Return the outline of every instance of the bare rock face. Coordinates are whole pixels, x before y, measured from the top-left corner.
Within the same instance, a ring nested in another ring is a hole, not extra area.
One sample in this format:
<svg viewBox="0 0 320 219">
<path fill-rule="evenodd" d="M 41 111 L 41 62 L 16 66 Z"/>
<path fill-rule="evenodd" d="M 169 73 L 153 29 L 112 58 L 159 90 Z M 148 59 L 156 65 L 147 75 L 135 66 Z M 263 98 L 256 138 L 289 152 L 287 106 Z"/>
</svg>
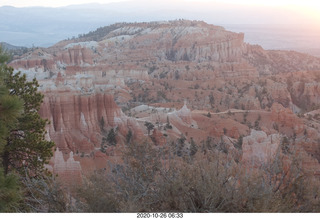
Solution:
<svg viewBox="0 0 320 219">
<path fill-rule="evenodd" d="M 301 120 L 288 108 L 284 108 L 281 104 L 277 103 L 274 103 L 271 108 L 271 113 L 272 111 L 271 117 L 272 121 L 280 125 L 277 126 L 285 127 L 293 129 L 296 134 L 302 133 L 303 129 L 304 131 L 304 126 Z"/>
<path fill-rule="evenodd" d="M 275 157 L 281 142 L 281 137 L 277 134 L 273 134 L 268 136 L 265 132 L 252 129 L 250 135 L 243 138 L 242 151 L 243 149 L 242 161 L 246 166 L 253 167 L 258 167 L 262 165 L 266 165 L 272 161 Z"/>
<path fill-rule="evenodd" d="M 292 94 L 294 102 L 302 108 L 306 109 L 307 108 L 314 107 L 320 104 L 320 86 L 318 82 L 312 80 L 308 81 L 301 80 L 294 83 L 293 82 L 292 90 Z M 308 78 L 308 74 L 303 77 Z"/>
<path fill-rule="evenodd" d="M 162 133 L 157 129 L 154 129 L 152 134 L 151 137 L 153 141 L 156 145 L 162 145 L 166 144 L 166 140 Z"/>
<path fill-rule="evenodd" d="M 309 142 L 302 141 L 294 146 L 292 144 L 290 147 L 291 152 L 288 154 L 284 154 L 282 148 L 283 140 L 283 136 L 276 134 L 272 134 L 268 135 L 262 131 L 251 130 L 251 134 L 243 138 L 242 151 L 243 151 L 242 158 L 242 164 L 244 164 L 246 168 L 256 168 L 267 167 L 273 162 L 277 159 L 282 162 L 284 170 L 289 170 L 294 158 L 297 159 L 301 164 L 304 171 L 308 174 L 319 177 L 320 175 L 320 170 L 319 172 L 320 165 L 318 159 L 320 158 L 315 155 L 318 154 L 314 151 L 315 147 Z"/>
<path fill-rule="evenodd" d="M 48 118 L 51 122 L 48 128 L 48 138 L 56 143 L 57 149 L 50 163 L 51 167 L 49 167 L 54 174 L 58 174 L 63 182 L 72 186 L 72 179 L 79 179 L 83 173 L 90 174 L 97 168 L 104 168 L 110 156 L 116 156 L 111 147 L 107 148 L 105 153 L 100 152 L 100 147 L 106 135 L 103 130 L 117 129 L 117 140 L 120 145 L 130 129 L 132 133 L 132 140 L 136 140 L 142 137 L 143 133 L 139 125 L 135 119 L 127 117 L 115 103 L 112 95 L 99 93 L 91 95 L 82 95 L 78 93 L 66 92 L 54 95 L 47 94 L 44 99 L 44 102 L 41 108 L 40 113 L 43 117 Z M 64 155 L 69 154 L 69 158 L 66 160 Z M 77 161 L 74 161 L 73 157 L 74 153 Z"/>
<path fill-rule="evenodd" d="M 108 77 L 112 74 L 118 78 L 126 78 L 144 80 L 148 79 L 147 72 L 151 73 L 159 68 L 153 68 L 152 63 L 159 62 L 169 63 L 176 62 L 183 62 L 210 63 L 213 72 L 216 65 L 219 70 L 217 74 L 223 77 L 228 76 L 238 76 L 250 74 L 255 74 L 255 69 L 242 60 L 244 34 L 230 32 L 221 27 L 207 24 L 203 22 L 183 21 L 171 21 L 167 22 L 121 24 L 114 25 L 111 29 L 106 28 L 104 36 L 98 33 L 99 38 L 88 35 L 73 41 L 63 41 L 47 49 L 39 49 L 27 54 L 19 60 L 15 60 L 10 64 L 16 69 L 22 70 L 24 69 L 33 70 L 31 74 L 48 78 L 55 77 L 59 72 L 63 75 L 74 75 L 80 73 L 95 75 L 97 77 Z M 91 37 L 98 41 L 89 40 Z"/>
<path fill-rule="evenodd" d="M 50 165 L 48 165 L 48 169 L 52 171 L 52 173 L 59 176 L 59 180 L 65 184 L 68 185 L 78 185 L 82 183 L 82 171 L 81 166 L 79 161 L 75 161 L 73 157 L 73 152 L 71 152 L 67 155 L 69 155 L 67 159 L 66 160 L 64 155 L 63 157 L 63 152 L 58 149 L 60 148 L 57 148 L 52 159 L 51 160 Z"/>
<path fill-rule="evenodd" d="M 256 45 L 252 45 L 246 44 L 243 55 L 246 60 L 252 65 L 257 68 L 260 75 L 270 75 L 280 73 L 297 72 L 303 70 L 314 70 L 320 68 L 320 59 L 316 57 L 292 51 L 265 50 L 260 46 Z M 291 63 L 288 65 L 284 65 L 284 63 Z"/>
<path fill-rule="evenodd" d="M 185 123 L 189 125 L 191 125 L 192 122 L 192 118 L 190 109 L 188 109 L 187 105 L 186 107 L 186 102 L 183 107 L 179 110 L 176 113 L 177 116 Z"/>
<path fill-rule="evenodd" d="M 55 142 L 61 151 L 68 151 L 89 153 L 100 146 L 102 139 L 101 130 L 119 127 L 120 134 L 125 134 L 128 128 L 130 128 L 134 134 L 140 135 L 139 125 L 137 124 L 135 120 L 127 118 L 114 101 L 112 95 L 104 94 L 100 93 L 89 96 L 69 93 L 63 93 L 60 95 L 46 95 L 40 113 L 43 117 L 48 118 L 51 122 L 49 129 L 50 138 Z"/>
<path fill-rule="evenodd" d="M 155 144 L 161 145 L 181 137 L 192 138 L 198 144 L 210 137 L 218 139 L 222 136 L 227 136 L 230 144 L 243 135 L 243 154 L 242 161 L 247 165 L 261 165 L 273 159 L 281 141 L 281 136 L 297 137 L 297 144 L 307 155 L 318 154 L 316 144 L 320 127 L 315 116 L 309 121 L 294 114 L 303 110 L 308 111 L 315 110 L 320 102 L 320 70 L 320 59 L 295 52 L 281 51 L 267 51 L 258 46 L 244 44 L 244 34 L 230 32 L 221 27 L 207 24 L 203 22 L 179 20 L 178 21 L 143 23 L 121 23 L 102 28 L 73 40 L 65 40 L 49 48 L 41 48 L 28 52 L 18 59 L 12 61 L 10 65 L 26 74 L 28 79 L 36 77 L 40 85 L 39 89 L 46 97 L 39 113 L 52 122 L 48 127 L 48 138 L 55 142 L 58 150 L 52 163 L 52 170 L 63 174 L 68 172 L 71 165 L 76 175 L 78 170 L 75 165 L 66 163 L 74 163 L 72 158 L 64 158 L 72 152 L 75 160 L 80 162 L 82 171 L 91 172 L 96 168 L 104 168 L 108 159 L 122 153 L 119 149 L 104 143 L 108 132 L 113 128 L 117 133 L 116 139 L 119 145 L 126 145 L 126 137 L 131 129 L 133 140 L 139 140 L 147 136 L 143 133 L 145 120 L 158 125 L 152 134 Z M 153 105 L 163 106 L 161 110 L 148 106 Z M 173 128 L 165 129 L 168 120 Z M 307 138 L 306 143 L 302 144 L 300 139 Z M 227 111 L 231 109 L 236 109 L 235 114 Z M 188 100 L 188 105 L 182 105 L 184 100 Z M 315 70 L 312 74 L 304 71 Z M 251 128 L 264 130 L 257 132 Z M 309 164 L 316 168 L 315 162 Z M 302 136 L 305 129 L 307 134 Z"/>
<path fill-rule="evenodd" d="M 266 80 L 267 83 L 266 86 L 268 90 L 268 92 L 273 100 L 274 101 L 282 105 L 282 106 L 287 107 L 292 103 L 291 97 L 287 87 L 287 84 L 282 83 L 273 81 L 271 80 Z"/>
<path fill-rule="evenodd" d="M 81 45 L 75 45 L 74 47 L 68 48 L 67 47 L 67 51 L 63 52 L 59 59 L 56 59 L 56 63 L 58 61 L 60 61 L 67 64 L 68 65 L 77 65 L 77 66 L 85 64 L 93 64 L 92 57 L 92 51 L 89 49 L 85 47 L 81 47 Z"/>
<path fill-rule="evenodd" d="M 91 96 L 71 95 L 67 95 L 51 96 L 47 95 L 44 100 L 40 113 L 44 117 L 49 119 L 52 121 L 50 125 L 49 132 L 51 139 L 56 142 L 56 143 L 62 151 L 69 150 L 76 152 L 76 150 L 90 152 L 94 147 L 94 145 L 98 145 L 101 140 L 99 134 L 102 126 L 109 126 L 114 127 L 121 119 L 122 113 L 115 103 L 112 96 L 103 94 L 99 94 Z"/>
<path fill-rule="evenodd" d="M 313 175 L 317 177 L 320 177 L 320 165 L 318 160 L 313 155 L 313 154 L 308 153 L 307 150 L 305 150 L 301 149 L 297 151 L 297 153 L 301 159 L 302 161 L 302 166 L 304 169 L 306 173 Z"/>
</svg>

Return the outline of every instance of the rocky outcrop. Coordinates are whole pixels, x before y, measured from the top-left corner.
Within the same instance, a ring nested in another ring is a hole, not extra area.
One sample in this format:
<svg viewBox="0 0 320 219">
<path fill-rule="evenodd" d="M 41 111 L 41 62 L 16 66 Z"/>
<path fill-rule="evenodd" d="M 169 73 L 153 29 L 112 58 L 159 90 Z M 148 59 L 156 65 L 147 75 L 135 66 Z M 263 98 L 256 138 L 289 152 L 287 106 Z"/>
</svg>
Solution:
<svg viewBox="0 0 320 219">
<path fill-rule="evenodd" d="M 315 146 L 320 128 L 316 116 L 309 121 L 304 118 L 300 118 L 294 113 L 317 109 L 320 102 L 319 74 L 315 70 L 312 74 L 304 71 L 320 69 L 320 59 L 294 52 L 282 51 L 267 51 L 258 46 L 244 44 L 244 34 L 228 32 L 224 28 L 197 21 L 178 20 L 165 22 L 118 24 L 85 34 L 76 39 L 63 41 L 52 47 L 36 49 L 11 62 L 11 66 L 27 74 L 28 79 L 37 78 L 40 84 L 39 90 L 46 95 L 40 113 L 52 122 L 48 127 L 48 138 L 54 141 L 59 149 L 52 164 L 67 172 L 68 168 L 64 166 L 69 158 L 61 158 L 60 152 L 66 157 L 71 151 L 83 167 L 89 172 L 97 168 L 103 168 L 110 157 L 121 155 L 119 147 L 106 144 L 107 133 L 113 128 L 117 132 L 116 140 L 119 145 L 125 145 L 127 135 L 131 129 L 133 141 L 147 136 L 144 124 L 146 120 L 157 125 L 151 136 L 156 145 L 162 145 L 183 136 L 199 145 L 209 137 L 215 138 L 216 144 L 221 137 L 226 138 L 231 145 L 243 136 L 243 152 L 242 161 L 247 165 L 261 165 L 273 159 L 281 141 L 281 136 L 296 137 L 298 147 L 309 155 L 318 153 Z M 306 144 L 301 144 L 302 138 L 309 138 Z M 195 113 L 195 108 L 206 113 Z M 238 149 L 234 148 L 232 153 L 238 154 Z M 188 101 L 188 105 L 182 105 L 184 100 Z M 170 121 L 170 128 L 164 127 Z M 237 109 L 232 114 L 229 109 Z M 316 168 L 315 162 L 309 164 Z M 252 128 L 264 130 L 258 132 Z M 99 162 L 92 161 L 99 158 Z"/>
<path fill-rule="evenodd" d="M 311 80 L 312 81 L 300 80 L 293 83 L 291 90 L 293 102 L 295 104 L 301 108 L 306 110 L 311 109 L 315 109 L 320 103 L 320 86 L 318 82 Z M 302 76 L 304 78 L 308 78 L 308 77 L 307 73 L 306 75 Z"/>
<path fill-rule="evenodd" d="M 166 140 L 162 133 L 158 129 L 154 129 L 152 134 L 151 137 L 151 138 L 156 145 L 164 145 L 166 144 Z"/>
<path fill-rule="evenodd" d="M 298 134 L 302 133 L 305 127 L 304 126 L 302 121 L 288 108 L 284 108 L 281 104 L 277 103 L 274 103 L 271 108 L 271 120 L 276 124 L 277 124 L 278 129 L 282 127 L 285 127 L 294 131 L 294 133 Z"/>
<path fill-rule="evenodd" d="M 110 67 L 117 71 L 127 69 L 152 73 L 159 63 L 176 64 L 189 62 L 198 63 L 206 63 L 210 65 L 211 73 L 223 77 L 249 77 L 261 75 L 269 75 L 280 73 L 320 69 L 320 59 L 300 53 L 289 51 L 267 51 L 256 45 L 244 44 L 244 34 L 226 31 L 223 27 L 211 25 L 198 21 L 177 20 L 177 21 L 142 23 L 124 23 L 102 28 L 73 40 L 62 41 L 54 46 L 46 49 L 40 48 L 26 54 L 18 60 L 14 60 L 11 64 L 15 69 L 32 69 L 44 72 L 52 72 L 48 77 L 56 76 L 59 71 L 64 75 L 71 72 L 83 72 L 88 73 L 99 70 L 99 74 L 105 75 Z M 135 72 L 130 72 L 135 76 Z"/>
<path fill-rule="evenodd" d="M 250 72 L 255 72 L 253 68 L 242 61 L 243 43 L 244 37 L 243 33 L 235 33 L 227 31 L 221 27 L 207 24 L 203 22 L 183 21 L 172 21 L 168 22 L 156 22 L 148 24 L 142 23 L 120 24 L 113 31 L 109 31 L 99 42 L 93 41 L 87 41 L 90 37 L 79 38 L 73 41 L 65 41 L 47 49 L 39 49 L 27 54 L 19 60 L 15 60 L 10 64 L 17 69 L 41 69 L 42 72 L 52 72 L 48 77 L 56 76 L 60 71 L 62 75 L 70 75 L 82 72 L 89 73 L 98 70 L 100 75 L 105 76 L 110 75 L 107 70 L 111 68 L 117 72 L 117 77 L 124 77 L 138 78 L 144 80 L 148 79 L 147 71 L 151 72 L 150 62 L 194 62 L 199 63 L 204 62 L 215 63 L 225 70 L 219 71 L 224 75 L 237 76 L 246 75 Z M 129 74 L 125 71 L 129 69 Z"/>
<path fill-rule="evenodd" d="M 318 70 L 320 67 L 320 58 L 315 57 L 305 54 L 300 53 L 293 51 L 268 50 L 264 50 L 261 46 L 257 45 L 253 45 L 245 44 L 243 56 L 252 66 L 256 67 L 260 75 L 261 76 L 266 75 L 270 75 L 282 73 L 295 72 L 306 70 Z"/>
<path fill-rule="evenodd" d="M 252 129 L 250 135 L 243 138 L 242 151 L 243 149 L 242 162 L 248 167 L 258 167 L 269 164 L 274 160 L 276 155 L 279 151 L 279 147 L 281 142 L 281 136 L 277 134 L 273 134 L 268 136 L 265 132 Z"/>
<path fill-rule="evenodd" d="M 49 129 L 50 138 L 57 144 L 61 151 L 85 152 L 89 153 L 95 148 L 99 148 L 102 141 L 101 130 L 119 127 L 119 131 L 127 132 L 120 127 L 130 127 L 133 133 L 137 133 L 141 132 L 137 123 L 132 119 L 126 117 L 114 101 L 112 95 L 98 93 L 91 95 L 83 95 L 72 93 L 63 93 L 59 95 L 52 95 L 48 94 L 45 96 L 44 103 L 41 108 L 40 113 L 43 117 L 48 118 L 51 122 Z"/>
<path fill-rule="evenodd" d="M 186 101 L 184 105 L 180 110 L 179 110 L 174 113 L 186 124 L 189 125 L 193 124 L 192 123 L 192 118 L 190 108 L 189 110 L 186 104 Z"/>
<path fill-rule="evenodd" d="M 73 157 L 73 152 L 70 152 L 68 158 L 66 159 L 67 156 L 64 156 L 62 151 L 61 151 L 57 148 L 52 159 L 47 167 L 47 169 L 51 171 L 54 175 L 58 175 L 59 179 L 59 181 L 65 184 L 66 185 L 73 185 L 71 186 L 80 185 L 82 182 L 82 171 L 81 166 L 79 161 L 75 161 Z"/>
</svg>

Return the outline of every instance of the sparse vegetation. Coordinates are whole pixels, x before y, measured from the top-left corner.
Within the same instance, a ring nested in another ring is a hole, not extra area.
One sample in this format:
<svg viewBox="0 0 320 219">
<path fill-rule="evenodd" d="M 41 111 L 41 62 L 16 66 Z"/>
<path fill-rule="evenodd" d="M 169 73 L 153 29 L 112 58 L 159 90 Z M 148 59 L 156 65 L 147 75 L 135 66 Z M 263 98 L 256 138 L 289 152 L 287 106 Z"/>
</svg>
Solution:
<svg viewBox="0 0 320 219">
<path fill-rule="evenodd" d="M 169 118 L 167 115 L 167 120 L 165 128 L 168 129 L 172 129 L 172 125 L 170 123 Z"/>
<path fill-rule="evenodd" d="M 150 135 L 150 131 L 154 129 L 154 125 L 151 123 L 146 121 L 144 124 L 146 126 L 148 133 L 148 137 Z"/>
<path fill-rule="evenodd" d="M 204 159 L 185 160 L 176 158 L 170 161 L 168 166 L 160 161 L 161 157 L 172 157 L 169 151 L 160 153 L 159 149 L 153 147 L 147 143 L 129 146 L 124 156 L 124 163 L 120 165 L 111 164 L 112 171 L 108 173 L 97 173 L 85 183 L 80 192 L 84 208 L 86 212 L 178 212 L 308 212 L 317 210 L 319 202 L 317 183 L 306 186 L 310 179 L 301 172 L 298 160 L 293 161 L 289 172 L 284 169 L 283 157 L 279 154 L 274 161 L 258 168 L 258 172 L 254 171 L 247 171 L 224 157 L 224 151 L 221 143 L 218 150 L 207 151 Z M 97 199 L 95 194 L 99 194 Z"/>
<path fill-rule="evenodd" d="M 107 139 L 106 139 L 109 144 L 112 145 L 116 145 L 117 143 L 116 136 L 117 134 L 113 128 L 111 128 L 107 136 Z"/>
<path fill-rule="evenodd" d="M 126 143 L 129 143 L 127 144 L 131 143 L 132 138 L 133 136 L 133 134 L 130 128 L 126 136 Z"/>
</svg>

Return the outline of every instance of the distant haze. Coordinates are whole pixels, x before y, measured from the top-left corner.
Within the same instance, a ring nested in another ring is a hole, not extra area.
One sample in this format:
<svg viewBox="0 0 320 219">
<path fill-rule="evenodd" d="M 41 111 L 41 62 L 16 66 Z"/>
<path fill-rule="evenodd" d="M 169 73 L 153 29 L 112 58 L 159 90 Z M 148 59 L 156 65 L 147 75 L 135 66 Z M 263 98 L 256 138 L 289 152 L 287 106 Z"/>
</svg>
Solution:
<svg viewBox="0 0 320 219">
<path fill-rule="evenodd" d="M 320 21 L 313 12 L 309 15 L 303 10 L 299 11 L 296 7 L 283 7 L 271 5 L 262 5 L 231 4 L 231 0 L 226 3 L 219 1 L 215 3 L 208 1 L 200 1 L 196 4 L 192 2 L 179 0 L 175 1 L 159 0 L 161 1 L 148 1 L 134 0 L 136 1 L 121 2 L 105 4 L 96 4 L 76 5 L 65 7 L 56 8 L 34 7 L 28 8 L 0 7 L 0 41 L 6 42 L 18 46 L 41 46 L 48 47 L 58 42 L 58 41 L 92 31 L 99 27 L 108 25 L 119 22 L 142 22 L 179 19 L 202 20 L 208 23 L 223 26 L 228 30 L 232 31 L 245 33 L 245 41 L 250 43 L 262 45 L 266 49 L 294 49 L 300 51 L 308 52 L 320 56 Z"/>
<path fill-rule="evenodd" d="M 94 3 L 106 4 L 116 2 L 131 1 L 129 0 L 34 0 L 30 1 L 22 0 L 3 0 L 0 2 L 0 6 L 5 6 L 24 7 L 61 7 L 65 6 L 76 5 Z"/>
</svg>

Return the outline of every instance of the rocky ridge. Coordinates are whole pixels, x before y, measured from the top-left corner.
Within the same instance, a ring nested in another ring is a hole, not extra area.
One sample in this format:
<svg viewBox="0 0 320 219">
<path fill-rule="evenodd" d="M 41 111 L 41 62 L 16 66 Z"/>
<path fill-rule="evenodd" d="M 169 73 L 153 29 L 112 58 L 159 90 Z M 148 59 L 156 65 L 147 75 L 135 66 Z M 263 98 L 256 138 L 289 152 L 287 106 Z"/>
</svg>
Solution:
<svg viewBox="0 0 320 219">
<path fill-rule="evenodd" d="M 68 168 L 55 168 L 57 162 L 62 164 L 70 159 L 80 163 L 81 171 L 103 167 L 106 161 L 121 153 L 121 146 L 126 145 L 128 140 L 149 139 L 159 146 L 167 145 L 180 139 L 185 139 L 185 154 L 191 148 L 191 138 L 199 148 L 212 138 L 212 145 L 225 153 L 229 151 L 238 151 L 243 163 L 247 163 L 253 152 L 257 163 L 264 162 L 268 158 L 267 151 L 282 148 L 284 138 L 288 138 L 288 144 L 300 150 L 304 158 L 311 161 L 313 167 L 317 166 L 320 155 L 317 149 L 318 141 L 317 134 L 320 130 L 320 123 L 316 113 L 309 116 L 308 112 L 319 109 L 320 59 L 292 51 L 267 51 L 258 46 L 246 44 L 242 33 L 232 33 L 223 28 L 197 21 L 177 20 L 179 21 L 143 23 L 122 23 L 102 28 L 73 40 L 62 41 L 49 48 L 39 48 L 12 61 L 10 65 L 26 74 L 30 80 L 35 76 L 40 82 L 40 91 L 46 95 L 40 113 L 51 121 L 47 136 L 55 142 L 59 150 L 55 156 L 61 158 L 52 163 L 54 171 L 69 172 Z M 116 134 L 117 146 L 112 145 L 107 139 L 112 129 Z M 154 128 L 150 136 L 144 122 L 154 123 Z M 271 141 L 270 136 L 275 136 L 276 140 Z M 243 136 L 243 143 L 238 142 Z M 61 153 L 65 159 L 62 163 Z"/>
</svg>

